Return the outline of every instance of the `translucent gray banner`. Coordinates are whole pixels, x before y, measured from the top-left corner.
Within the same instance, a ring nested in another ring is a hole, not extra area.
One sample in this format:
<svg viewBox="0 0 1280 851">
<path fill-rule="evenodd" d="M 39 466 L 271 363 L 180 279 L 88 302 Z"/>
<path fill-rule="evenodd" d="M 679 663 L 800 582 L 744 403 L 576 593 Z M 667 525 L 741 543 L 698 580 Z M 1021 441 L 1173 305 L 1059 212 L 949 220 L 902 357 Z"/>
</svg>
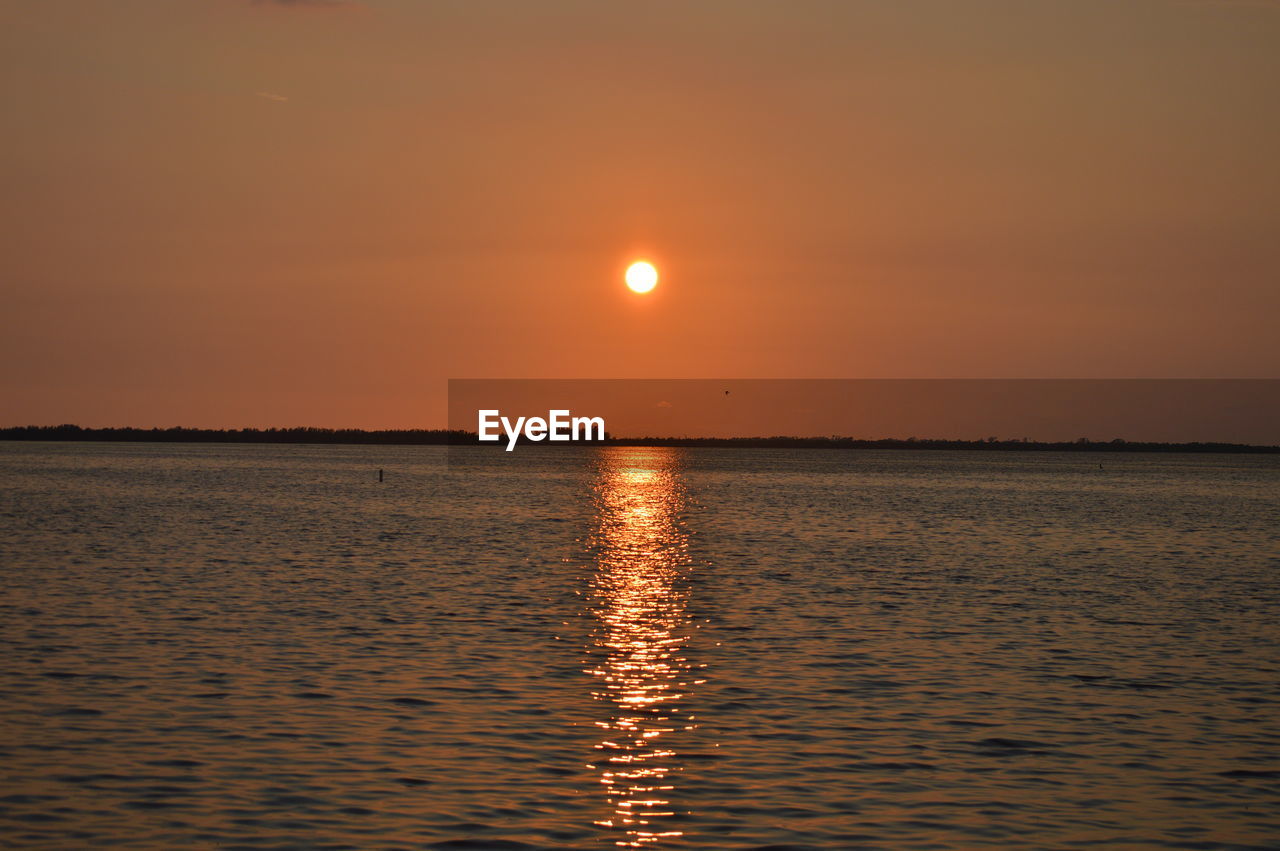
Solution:
<svg viewBox="0 0 1280 851">
<path fill-rule="evenodd" d="M 499 438 L 488 442 L 507 448 L 509 425 L 522 433 L 531 421 L 538 436 L 528 442 L 552 443 L 554 420 L 572 425 L 574 419 L 601 419 L 611 440 L 787 437 L 880 440 L 1019 442 L 1127 442 L 1280 444 L 1280 380 L 1059 380 L 669 379 L 581 380 L 551 379 L 454 379 L 449 381 L 449 428 L 471 433 L 486 430 Z"/>
</svg>

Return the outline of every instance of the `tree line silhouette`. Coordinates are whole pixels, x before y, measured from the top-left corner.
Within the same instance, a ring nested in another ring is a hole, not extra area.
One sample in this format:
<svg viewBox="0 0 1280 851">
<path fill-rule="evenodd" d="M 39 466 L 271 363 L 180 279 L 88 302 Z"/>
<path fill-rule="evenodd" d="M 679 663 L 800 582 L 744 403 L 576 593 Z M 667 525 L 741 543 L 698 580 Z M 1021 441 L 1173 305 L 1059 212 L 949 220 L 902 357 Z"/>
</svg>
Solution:
<svg viewBox="0 0 1280 851">
<path fill-rule="evenodd" d="M 450 445 L 478 445 L 503 450 L 506 442 L 479 443 L 476 433 L 464 430 L 432 429 L 369 430 L 304 427 L 284 428 L 207 429 L 181 427 L 144 429 L 131 427 L 87 428 L 72 424 L 52 426 L 19 426 L 0 429 L 0 440 L 295 444 Z M 864 439 L 840 436 L 818 437 L 777 436 L 720 438 L 656 437 L 623 438 L 610 436 L 591 445 L 729 448 L 787 448 L 1024 451 L 1280 453 L 1280 447 L 1218 442 L 1160 443 L 1118 439 L 1102 442 L 1082 438 L 1072 441 L 1050 442 L 990 437 L 979 440 L 941 439 Z M 573 442 L 555 443 L 538 444 L 554 447 L 573 445 Z"/>
<path fill-rule="evenodd" d="M 0 429 L 0 440 L 143 442 L 261 443 L 268 444 L 375 444 L 444 445 L 453 442 L 466 442 L 471 433 L 459 430 L 384 430 L 336 429 L 309 427 L 277 428 L 211 429 L 180 427 L 146 429 L 129 427 L 103 428 L 85 428 L 71 423 L 54 426 L 25 426 Z"/>
</svg>

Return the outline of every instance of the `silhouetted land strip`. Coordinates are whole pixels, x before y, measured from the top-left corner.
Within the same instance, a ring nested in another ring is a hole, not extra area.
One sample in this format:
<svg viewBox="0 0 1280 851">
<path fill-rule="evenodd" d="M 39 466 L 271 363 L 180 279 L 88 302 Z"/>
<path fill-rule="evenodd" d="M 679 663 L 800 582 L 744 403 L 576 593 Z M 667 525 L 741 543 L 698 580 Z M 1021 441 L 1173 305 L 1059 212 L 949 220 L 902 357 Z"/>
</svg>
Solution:
<svg viewBox="0 0 1280 851">
<path fill-rule="evenodd" d="M 75 425 L 25 426 L 0 429 L 0 440 L 139 442 L 290 444 L 442 445 L 474 442 L 475 433 L 456 430 L 384 430 L 334 429 L 307 427 L 258 429 L 208 429 L 179 427 L 146 429 L 129 427 L 111 428 L 85 428 Z"/>
<path fill-rule="evenodd" d="M 505 439 L 498 443 L 479 443 L 474 432 L 459 430 L 377 430 L 313 428 L 225 429 L 170 428 L 166 429 L 114 428 L 91 429 L 73 425 L 25 426 L 0 429 L 0 440 L 207 443 L 292 444 L 443 445 L 481 445 L 500 450 L 505 448 Z M 772 437 L 710 438 L 667 437 L 611 438 L 591 445 L 729 448 L 779 448 L 929 450 L 1138 452 L 1184 452 L 1280 454 L 1280 447 L 1214 442 L 1168 443 L 1127 441 L 1120 439 L 1102 442 L 1083 439 L 1065 442 L 987 439 L 983 440 L 891 439 L 870 440 L 845 437 Z M 557 447 L 573 443 L 543 443 L 537 445 Z"/>
</svg>

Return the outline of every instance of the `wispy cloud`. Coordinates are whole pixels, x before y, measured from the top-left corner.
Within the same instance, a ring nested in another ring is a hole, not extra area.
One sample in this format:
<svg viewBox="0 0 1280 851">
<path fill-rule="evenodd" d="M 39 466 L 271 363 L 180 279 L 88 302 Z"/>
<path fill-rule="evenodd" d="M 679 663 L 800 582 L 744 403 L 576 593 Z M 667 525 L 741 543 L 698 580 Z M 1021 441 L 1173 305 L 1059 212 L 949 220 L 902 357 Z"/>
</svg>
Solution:
<svg viewBox="0 0 1280 851">
<path fill-rule="evenodd" d="M 265 91 L 259 91 L 255 93 L 258 97 L 277 102 L 286 102 L 289 100 L 287 96 Z"/>
<path fill-rule="evenodd" d="M 1182 5 L 1209 7 L 1236 8 L 1264 8 L 1276 10 L 1280 10 L 1280 0 L 1179 0 Z"/>
<path fill-rule="evenodd" d="M 251 0 L 253 5 L 259 5 L 293 7 L 328 8 L 359 5 L 358 0 Z"/>
</svg>

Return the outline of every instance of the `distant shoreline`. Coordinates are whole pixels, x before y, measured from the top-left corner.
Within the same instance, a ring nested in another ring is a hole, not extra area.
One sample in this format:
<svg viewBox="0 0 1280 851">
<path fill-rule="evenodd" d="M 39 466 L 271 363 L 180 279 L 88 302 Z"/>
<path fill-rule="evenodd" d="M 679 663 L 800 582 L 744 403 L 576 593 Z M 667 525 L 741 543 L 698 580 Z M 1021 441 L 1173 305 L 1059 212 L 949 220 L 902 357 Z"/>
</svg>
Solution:
<svg viewBox="0 0 1280 851">
<path fill-rule="evenodd" d="M 19 426 L 0 429 L 0 441 L 197 443 L 252 444 L 387 445 L 472 445 L 501 450 L 492 443 L 479 444 L 475 433 L 461 430 L 375 430 L 308 428 L 234 429 L 160 428 L 85 428 L 73 425 L 52 426 Z M 864 439 L 845 437 L 769 437 L 714 438 L 610 437 L 601 442 L 555 445 L 658 446 L 709 448 L 871 449 L 919 451 L 938 450 L 1105 452 L 1150 452 L 1280 454 L 1280 446 L 1209 442 L 1168 443 L 1117 439 L 1104 442 L 1085 440 L 1051 442 L 1020 439 L 955 440 L 906 438 Z"/>
</svg>

